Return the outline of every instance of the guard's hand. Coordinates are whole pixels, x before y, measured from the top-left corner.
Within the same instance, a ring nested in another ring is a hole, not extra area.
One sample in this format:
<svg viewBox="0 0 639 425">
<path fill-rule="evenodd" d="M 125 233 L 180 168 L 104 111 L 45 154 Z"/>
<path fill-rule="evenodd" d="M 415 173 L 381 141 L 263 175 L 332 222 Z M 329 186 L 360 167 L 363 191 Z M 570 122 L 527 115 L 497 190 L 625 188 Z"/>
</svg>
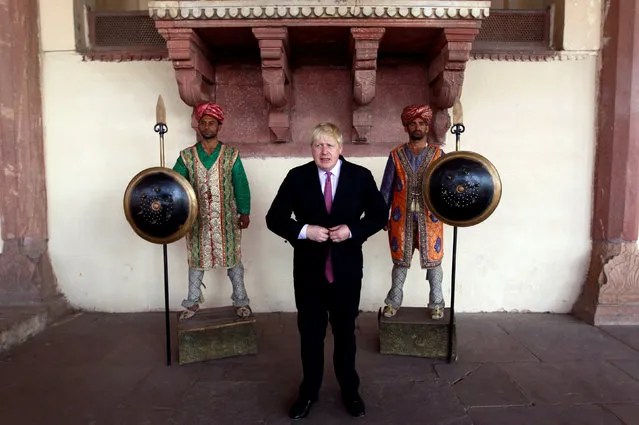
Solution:
<svg viewBox="0 0 639 425">
<path fill-rule="evenodd" d="M 347 225 L 342 224 L 342 225 L 335 226 L 329 229 L 329 235 L 331 240 L 336 243 L 342 242 L 349 239 L 350 234 L 350 230 Z"/>
<path fill-rule="evenodd" d="M 383 228 L 384 231 L 388 231 L 388 225 L 385 225 Z"/>
<path fill-rule="evenodd" d="M 250 222 L 250 220 L 249 215 L 244 214 L 240 214 L 239 217 L 238 222 L 240 229 L 245 229 L 249 226 Z"/>
<path fill-rule="evenodd" d="M 329 230 L 323 227 L 315 225 L 309 225 L 306 230 L 306 238 L 316 242 L 324 242 L 328 240 L 329 236 Z"/>
</svg>

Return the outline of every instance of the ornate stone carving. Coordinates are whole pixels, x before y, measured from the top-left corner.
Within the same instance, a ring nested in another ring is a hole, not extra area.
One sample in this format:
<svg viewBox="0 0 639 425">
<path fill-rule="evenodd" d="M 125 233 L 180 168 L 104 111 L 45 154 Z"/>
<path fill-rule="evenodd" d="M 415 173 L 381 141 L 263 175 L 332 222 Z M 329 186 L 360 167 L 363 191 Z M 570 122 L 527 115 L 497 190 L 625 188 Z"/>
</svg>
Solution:
<svg viewBox="0 0 639 425">
<path fill-rule="evenodd" d="M 211 56 L 207 48 L 192 28 L 176 28 L 157 25 L 159 33 L 167 40 L 167 46 L 169 54 L 169 59 L 173 62 L 181 98 L 188 105 L 194 107 L 200 102 L 215 101 L 215 70 L 212 64 Z"/>
<path fill-rule="evenodd" d="M 113 52 L 111 51 L 92 51 L 81 54 L 84 61 L 111 62 L 121 62 L 144 61 L 165 61 L 168 57 L 168 53 L 166 50 L 159 49 L 155 50 L 147 50 L 139 52 L 132 50 L 126 50 Z"/>
<path fill-rule="evenodd" d="M 377 65 L 377 55 L 379 44 L 385 32 L 385 28 L 351 28 L 351 33 L 353 41 L 353 63 L 352 67 L 353 75 L 353 95 L 354 99 L 353 122 L 353 143 L 367 143 L 372 126 L 372 114 L 367 106 L 375 97 Z"/>
<path fill-rule="evenodd" d="M 374 18 L 411 20 L 426 19 L 445 20 L 449 19 L 462 20 L 472 20 L 483 19 L 489 16 L 490 1 L 449 1 L 443 0 L 423 5 L 416 4 L 414 1 L 394 2 L 387 0 L 370 0 L 362 2 L 351 0 L 325 0 L 305 3 L 298 0 L 279 0 L 275 2 L 267 2 L 259 0 L 202 0 L 200 1 L 149 1 L 149 13 L 154 19 L 171 20 L 233 20 L 256 19 L 264 20 L 273 19 L 331 19 Z"/>
<path fill-rule="evenodd" d="M 353 77 L 353 94 L 354 100 L 357 105 L 362 106 L 369 104 L 375 98 L 376 80 L 376 69 L 370 70 L 364 70 L 360 69 L 355 71 Z"/>
<path fill-rule="evenodd" d="M 444 108 L 451 108 L 454 104 L 455 100 L 458 95 L 463 83 L 464 74 L 464 70 L 456 71 L 448 71 L 448 70 L 439 74 L 435 80 L 431 82 L 430 87 L 431 100 L 437 107 Z"/>
<path fill-rule="evenodd" d="M 276 142 L 286 142 L 290 141 L 290 116 L 288 111 L 284 112 L 275 111 L 271 111 L 269 114 L 269 122 L 268 120 L 269 129 L 271 132 L 272 140 Z"/>
<path fill-rule="evenodd" d="M 353 113 L 353 121 L 352 142 L 355 144 L 364 144 L 368 143 L 368 139 L 372 128 L 373 115 L 370 106 L 365 106 L 361 107 L 356 107 Z"/>
<path fill-rule="evenodd" d="M 429 140 L 434 141 L 434 144 L 441 146 L 445 145 L 446 137 L 451 126 L 451 118 L 448 109 L 434 109 L 433 119 L 431 124 L 430 131 L 430 136 Z"/>
<path fill-rule="evenodd" d="M 603 270 L 599 277 L 600 291 L 600 302 L 606 304 L 639 303 L 639 249 L 637 244 L 633 244 L 623 245 L 619 254 L 609 259 L 603 266 Z"/>
<path fill-rule="evenodd" d="M 566 61 L 574 61 L 583 60 L 597 56 L 597 52 L 591 52 L 587 51 L 581 52 L 557 52 L 533 53 L 500 51 L 496 52 L 476 51 L 471 52 L 471 59 L 476 60 L 507 61 L 516 62 L 543 62 Z"/>
<path fill-rule="evenodd" d="M 451 120 L 448 109 L 453 107 L 462 87 L 466 63 L 469 59 L 473 41 L 479 30 L 467 28 L 445 28 L 439 41 L 431 53 L 432 60 L 429 69 L 430 102 L 434 112 L 433 121 L 430 132 L 431 138 L 441 145 L 445 144 L 446 136 L 451 124 Z"/>
<path fill-rule="evenodd" d="M 377 65 L 377 55 L 379 44 L 385 32 L 385 28 L 351 28 L 351 33 L 353 40 L 353 65 L 352 65 L 354 84 L 354 100 L 357 105 L 362 106 L 369 104 L 375 96 L 376 75 Z"/>
<path fill-rule="evenodd" d="M 453 106 L 463 82 L 465 66 L 470 57 L 470 52 L 472 48 L 472 43 L 479 31 L 477 28 L 446 28 L 442 30 L 442 35 L 439 43 L 435 44 L 435 48 L 432 54 L 433 59 L 429 68 L 429 73 L 431 104 L 439 108 L 450 108 Z"/>
<path fill-rule="evenodd" d="M 269 127 L 272 141 L 279 142 L 290 142 L 290 116 L 289 93 L 292 82 L 292 75 L 288 61 L 288 30 L 284 27 L 267 27 L 265 28 L 253 28 L 253 34 L 258 40 L 261 54 L 263 86 L 264 94 L 269 106 Z"/>
<path fill-rule="evenodd" d="M 237 46 L 231 39 L 241 33 L 237 28 L 251 28 L 260 48 L 263 91 L 267 104 L 269 135 L 261 133 L 254 143 L 242 143 L 243 153 L 276 151 L 282 154 L 298 152 L 292 143 L 262 143 L 266 137 L 275 142 L 287 142 L 298 136 L 291 133 L 291 113 L 303 114 L 303 111 L 293 109 L 293 77 L 289 69 L 288 27 L 351 27 L 352 67 L 352 121 L 351 142 L 361 145 L 350 154 L 361 155 L 387 151 L 387 141 L 372 142 L 370 135 L 373 119 L 379 119 L 380 112 L 373 108 L 377 87 L 377 52 L 386 27 L 413 28 L 430 28 L 433 34 L 440 30 L 441 37 L 424 59 L 435 62 L 431 70 L 433 77 L 428 79 L 430 99 L 436 113 L 431 132 L 440 144 L 445 140 L 449 117 L 446 109 L 452 105 L 462 83 L 465 64 L 469 57 L 470 46 L 478 30 L 481 20 L 488 16 L 491 1 L 452 0 L 391 2 L 387 0 L 314 0 L 310 3 L 298 0 L 203 0 L 199 1 L 149 1 L 150 16 L 155 20 L 156 27 L 171 39 L 170 28 L 175 32 L 185 31 L 182 39 L 188 37 L 193 48 L 201 46 L 194 34 L 217 28 L 226 28 L 229 40 L 219 39 L 219 43 L 226 47 Z M 209 93 L 214 99 L 215 91 L 208 91 L 206 74 L 194 72 L 195 67 L 191 65 L 189 78 L 181 76 L 181 94 L 187 103 Z M 308 36 L 321 37 L 324 31 L 295 33 L 291 30 L 292 43 L 296 46 L 314 46 Z M 177 59 L 178 47 L 169 44 L 168 49 L 177 71 Z M 400 39 L 388 44 L 389 55 L 402 44 Z M 306 97 L 299 108 L 312 110 Z M 202 48 L 196 52 L 205 58 L 207 52 Z M 346 107 L 342 101 L 339 106 Z"/>
<path fill-rule="evenodd" d="M 595 325 L 608 324 L 636 324 L 639 316 L 639 248 L 635 242 L 627 242 L 617 243 L 598 241 L 593 243 L 591 258 L 587 278 L 581 294 L 573 308 L 573 313 L 582 319 Z"/>
</svg>

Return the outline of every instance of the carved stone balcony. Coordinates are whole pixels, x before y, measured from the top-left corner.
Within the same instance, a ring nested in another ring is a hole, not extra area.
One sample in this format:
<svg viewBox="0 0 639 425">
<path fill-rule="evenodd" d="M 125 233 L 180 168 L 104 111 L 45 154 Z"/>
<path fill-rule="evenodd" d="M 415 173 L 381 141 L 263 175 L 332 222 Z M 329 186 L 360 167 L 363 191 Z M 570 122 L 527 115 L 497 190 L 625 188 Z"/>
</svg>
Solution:
<svg viewBox="0 0 639 425">
<path fill-rule="evenodd" d="M 258 154 L 298 155 L 307 153 L 308 132 L 316 122 L 331 120 L 345 130 L 345 141 L 349 146 L 348 155 L 368 155 L 387 154 L 390 146 L 401 142 L 397 137 L 399 115 L 404 105 L 411 103 L 428 103 L 436 110 L 431 136 L 442 142 L 450 125 L 448 110 L 453 104 L 462 86 L 466 62 L 483 19 L 488 16 L 490 1 L 342 0 L 208 0 L 204 1 L 150 1 L 149 12 L 160 34 L 166 39 L 170 59 L 173 63 L 181 96 L 186 104 L 193 106 L 202 101 L 217 101 L 229 112 L 229 119 L 225 126 L 225 140 L 242 145 L 243 152 Z"/>
</svg>

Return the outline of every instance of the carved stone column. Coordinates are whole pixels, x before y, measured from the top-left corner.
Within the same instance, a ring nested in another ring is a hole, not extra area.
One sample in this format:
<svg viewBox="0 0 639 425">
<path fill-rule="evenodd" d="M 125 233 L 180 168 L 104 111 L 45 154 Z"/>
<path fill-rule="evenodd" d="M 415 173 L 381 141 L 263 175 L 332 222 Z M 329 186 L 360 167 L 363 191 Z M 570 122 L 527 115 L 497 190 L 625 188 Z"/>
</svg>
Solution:
<svg viewBox="0 0 639 425">
<path fill-rule="evenodd" d="M 373 116 L 369 105 L 375 97 L 377 65 L 377 55 L 380 42 L 385 32 L 385 28 L 351 28 L 351 34 L 353 41 L 353 63 L 352 67 L 353 79 L 353 96 L 354 100 L 353 117 L 353 143 L 367 143 L 372 126 Z"/>
<path fill-rule="evenodd" d="M 269 127 L 272 142 L 286 142 L 290 141 L 290 94 L 290 89 L 292 82 L 292 75 L 288 61 L 288 29 L 283 27 L 252 28 L 254 36 L 258 39 L 261 54 L 263 86 L 264 95 L 269 105 Z"/>
<path fill-rule="evenodd" d="M 0 0 L 0 92 L 0 219 L 4 251 L 0 255 L 0 306 L 28 304 L 54 300 L 58 295 L 56 280 L 48 253 L 47 200 L 45 179 L 40 80 L 38 8 L 38 0 Z"/>
<path fill-rule="evenodd" d="M 639 254 L 637 244 L 639 228 L 639 213 L 637 192 L 639 181 L 639 111 L 636 107 L 639 102 L 639 91 L 631 89 L 639 83 L 633 79 L 639 78 L 639 3 L 635 1 L 612 0 L 605 18 L 603 38 L 606 42 L 602 52 L 596 157 L 594 183 L 594 204 L 591 233 L 593 241 L 589 271 L 580 296 L 573 308 L 573 314 L 594 325 L 617 324 L 639 324 Z"/>
<path fill-rule="evenodd" d="M 480 29 L 476 28 L 444 28 L 439 39 L 432 51 L 432 58 L 429 70 L 430 104 L 433 110 L 433 120 L 430 131 L 432 137 L 440 144 L 444 144 L 447 132 L 451 125 L 451 121 L 448 109 L 452 107 L 462 87 L 466 63 L 470 57 L 473 42 Z"/>
</svg>

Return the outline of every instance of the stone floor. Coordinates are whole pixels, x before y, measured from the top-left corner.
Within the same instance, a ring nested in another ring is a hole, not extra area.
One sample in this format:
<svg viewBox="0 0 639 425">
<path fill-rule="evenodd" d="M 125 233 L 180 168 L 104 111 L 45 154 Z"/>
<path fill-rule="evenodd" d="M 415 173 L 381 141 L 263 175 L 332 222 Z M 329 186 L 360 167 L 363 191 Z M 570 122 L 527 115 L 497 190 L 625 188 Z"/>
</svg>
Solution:
<svg viewBox="0 0 639 425">
<path fill-rule="evenodd" d="M 358 369 L 362 382 L 361 393 L 367 404 L 367 417 L 353 420 L 344 412 L 328 354 L 322 397 L 302 424 L 395 424 L 480 425 L 639 424 L 639 327 L 591 327 L 569 316 L 542 314 L 458 314 L 459 360 L 453 363 L 379 354 L 376 315 L 368 313 L 360 316 L 358 334 Z M 136 314 L 84 314 L 59 323 L 0 356 L 0 425 L 57 424 L 151 424 L 208 425 L 289 423 L 286 413 L 298 384 L 300 365 L 294 314 L 257 314 L 259 355 L 180 366 L 165 364 L 164 321 L 162 313 Z M 327 350 L 333 350 L 328 337 Z"/>
</svg>

